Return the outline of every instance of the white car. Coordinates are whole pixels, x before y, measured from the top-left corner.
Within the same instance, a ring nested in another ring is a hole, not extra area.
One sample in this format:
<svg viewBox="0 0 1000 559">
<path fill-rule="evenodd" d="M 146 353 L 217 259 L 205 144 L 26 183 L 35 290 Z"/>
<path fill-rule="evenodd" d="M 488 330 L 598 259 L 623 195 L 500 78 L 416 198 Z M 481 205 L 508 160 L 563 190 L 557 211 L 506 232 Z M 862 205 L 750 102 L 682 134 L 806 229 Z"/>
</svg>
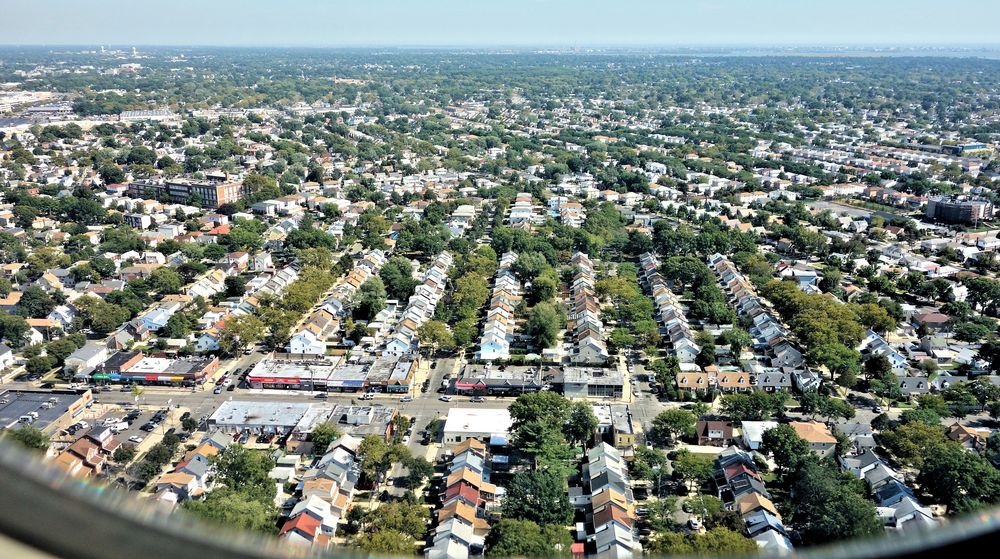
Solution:
<svg viewBox="0 0 1000 559">
<path fill-rule="evenodd" d="M 702 525 L 700 521 L 696 518 L 690 518 L 688 522 L 689 529 L 696 530 L 696 531 L 701 529 Z"/>
<path fill-rule="evenodd" d="M 402 403 L 411 402 L 413 399 L 413 397 L 411 396 L 405 396 L 398 400 Z"/>
<path fill-rule="evenodd" d="M 139 436 L 132 436 L 127 440 L 130 442 L 137 444 L 141 443 L 143 440 L 143 438 Z"/>
<path fill-rule="evenodd" d="M 439 400 L 445 402 L 449 402 L 453 399 L 451 398 L 453 397 L 446 395 L 439 397 Z"/>
</svg>

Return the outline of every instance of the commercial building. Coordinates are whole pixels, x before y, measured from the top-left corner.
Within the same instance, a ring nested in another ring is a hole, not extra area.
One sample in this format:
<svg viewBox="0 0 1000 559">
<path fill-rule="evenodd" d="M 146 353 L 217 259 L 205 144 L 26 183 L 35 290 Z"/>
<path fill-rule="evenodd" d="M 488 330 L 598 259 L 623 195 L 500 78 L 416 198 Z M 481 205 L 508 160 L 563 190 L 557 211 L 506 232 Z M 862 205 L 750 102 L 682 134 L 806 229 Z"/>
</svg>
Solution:
<svg viewBox="0 0 1000 559">
<path fill-rule="evenodd" d="M 945 223 L 960 224 L 976 223 L 981 221 L 993 219 L 995 207 L 989 200 L 979 198 L 963 197 L 943 197 L 933 197 L 928 200 L 926 208 L 926 216 L 931 219 Z"/>
<path fill-rule="evenodd" d="M 627 404 L 592 404 L 594 414 L 598 421 L 597 434 L 599 439 L 612 445 L 627 456 L 631 456 L 636 442 L 636 430 L 631 412 Z"/>
<path fill-rule="evenodd" d="M 192 357 L 176 359 L 130 351 L 116 353 L 110 357 L 89 375 L 84 375 L 93 381 L 100 382 L 152 384 L 181 384 L 190 385 L 202 383 L 209 376 L 218 370 L 221 361 L 216 357 Z"/>
<path fill-rule="evenodd" d="M 593 367 L 565 367 L 560 374 L 556 375 L 552 383 L 553 389 L 560 391 L 568 398 L 606 398 L 619 399 L 624 395 L 624 377 L 617 369 Z"/>
<path fill-rule="evenodd" d="M 515 395 L 527 392 L 533 392 L 541 390 L 544 386 L 541 372 L 538 367 L 522 366 L 470 365 L 463 368 L 460 378 L 454 383 L 454 392 L 473 395 Z"/>
<path fill-rule="evenodd" d="M 290 360 L 264 359 L 257 363 L 247 375 L 247 381 L 252 388 L 279 388 L 297 390 L 310 390 L 325 389 L 333 377 L 338 362 L 334 360 L 322 359 L 317 359 L 307 360 Z M 356 390 L 362 390 L 365 376 L 361 376 L 356 385 Z"/>
<path fill-rule="evenodd" d="M 298 360 L 265 359 L 257 363 L 248 374 L 247 380 L 252 388 L 284 389 L 310 391 L 351 392 L 372 391 L 394 393 L 406 393 L 411 389 L 414 375 L 419 366 L 419 358 L 415 355 L 403 356 L 388 354 L 366 363 L 344 363 L 338 358 L 327 357 Z"/>
<path fill-rule="evenodd" d="M 204 180 L 172 179 L 164 181 L 154 181 L 146 180 L 129 183 L 128 194 L 133 197 L 153 198 L 159 200 L 167 200 L 179 203 L 189 203 L 194 200 L 200 200 L 202 206 L 208 208 L 215 208 L 228 203 L 235 203 L 248 194 L 248 190 L 241 183 Z"/>
<path fill-rule="evenodd" d="M 443 444 L 450 444 L 458 443 L 469 439 L 476 439 L 488 442 L 491 438 L 498 436 L 507 439 L 512 423 L 510 412 L 506 409 L 468 408 L 451 408 L 449 412 L 443 430 Z"/>
<path fill-rule="evenodd" d="M 79 392 L 71 390 L 34 391 L 28 390 L 5 390 L 0 393 L 0 428 L 5 429 L 16 428 L 22 424 L 29 424 L 43 431 L 54 431 L 69 424 L 71 420 L 80 415 L 93 401 L 93 396 L 90 390 Z"/>
<path fill-rule="evenodd" d="M 217 429 L 227 433 L 233 433 L 247 431 L 254 433 L 260 433 L 285 435 L 291 432 L 297 425 L 310 408 L 311 404 L 304 403 L 258 402 L 225 401 L 208 419 L 209 429 Z"/>
</svg>

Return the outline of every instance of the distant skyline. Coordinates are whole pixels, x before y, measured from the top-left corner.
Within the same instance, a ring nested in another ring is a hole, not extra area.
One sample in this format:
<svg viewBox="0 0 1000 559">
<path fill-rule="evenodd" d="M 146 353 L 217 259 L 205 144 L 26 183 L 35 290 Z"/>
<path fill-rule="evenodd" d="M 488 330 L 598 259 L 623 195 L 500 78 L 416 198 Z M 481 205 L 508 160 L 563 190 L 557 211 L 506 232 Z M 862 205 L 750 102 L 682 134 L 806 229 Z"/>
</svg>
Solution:
<svg viewBox="0 0 1000 559">
<path fill-rule="evenodd" d="M 805 45 L 886 45 L 915 46 L 1000 44 L 996 21 L 1000 21 L 1000 3 L 977 0 L 697 0 L 255 0 L 29 0 L 0 0 L 0 45 L 126 45 L 346 47 L 379 46 L 552 46 L 575 47 L 608 46 Z"/>
</svg>

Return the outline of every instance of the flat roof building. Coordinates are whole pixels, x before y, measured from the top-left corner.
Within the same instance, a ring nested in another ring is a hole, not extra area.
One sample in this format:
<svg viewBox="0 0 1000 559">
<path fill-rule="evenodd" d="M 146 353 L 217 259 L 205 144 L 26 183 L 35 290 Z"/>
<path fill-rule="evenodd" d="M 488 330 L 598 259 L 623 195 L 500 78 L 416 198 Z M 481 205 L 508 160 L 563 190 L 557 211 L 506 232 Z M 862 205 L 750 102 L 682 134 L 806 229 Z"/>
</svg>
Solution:
<svg viewBox="0 0 1000 559">
<path fill-rule="evenodd" d="M 561 391 L 566 398 L 585 398 L 589 397 L 608 398 L 621 398 L 624 392 L 624 377 L 617 369 L 593 367 L 564 367 L 562 371 L 553 382 L 554 388 Z"/>
<path fill-rule="evenodd" d="M 450 444 L 458 443 L 471 438 L 488 442 L 491 437 L 498 436 L 507 439 L 512 423 L 512 419 L 508 409 L 470 408 L 451 408 L 449 412 L 443 430 L 443 444 Z"/>
<path fill-rule="evenodd" d="M 29 423 L 42 431 L 52 431 L 62 427 L 72 419 L 81 414 L 93 401 L 93 395 L 89 389 L 81 393 L 69 390 L 38 391 L 24 390 L 5 390 L 0 393 L 0 428 L 15 429 L 22 423 Z M 31 422 L 21 422 L 20 419 L 26 416 L 32 417 Z"/>
<path fill-rule="evenodd" d="M 227 433 L 240 432 L 246 430 L 255 433 L 282 434 L 290 433 L 299 423 L 303 417 L 309 410 L 311 405 L 306 403 L 257 402 L 236 401 L 225 401 L 208 419 L 209 428 L 215 428 Z"/>
<path fill-rule="evenodd" d="M 994 210 L 994 205 L 988 200 L 980 198 L 940 196 L 928 199 L 925 213 L 928 218 L 946 223 L 958 224 L 975 223 L 993 218 Z"/>
<path fill-rule="evenodd" d="M 202 207 L 217 208 L 222 205 L 237 202 L 249 193 L 241 183 L 203 180 L 171 179 L 164 181 L 152 181 L 148 180 L 136 181 L 129 184 L 128 192 L 131 197 L 152 198 L 158 200 L 167 200 L 179 203 L 189 203 L 200 200 Z"/>
</svg>

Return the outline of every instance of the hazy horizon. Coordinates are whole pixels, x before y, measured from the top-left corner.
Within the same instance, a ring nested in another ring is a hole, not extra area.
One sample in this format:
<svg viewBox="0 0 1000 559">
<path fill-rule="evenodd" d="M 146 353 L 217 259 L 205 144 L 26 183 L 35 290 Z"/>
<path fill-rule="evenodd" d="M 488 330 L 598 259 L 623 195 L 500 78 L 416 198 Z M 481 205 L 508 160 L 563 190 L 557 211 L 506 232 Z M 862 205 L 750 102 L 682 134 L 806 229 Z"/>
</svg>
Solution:
<svg viewBox="0 0 1000 559">
<path fill-rule="evenodd" d="M 260 0 L 156 1 L 95 0 L 85 3 L 69 0 L 30 1 L 0 0 L 0 12 L 6 14 L 0 46 L 79 46 L 102 45 L 178 47 L 391 48 L 637 48 L 774 47 L 971 48 L 1000 46 L 994 24 L 1000 17 L 1000 3 L 984 5 L 970 0 L 955 0 L 947 4 L 930 0 L 842 0 L 833 4 L 783 0 L 707 0 L 683 3 L 664 0 L 621 0 L 612 4 L 593 0 L 508 0 L 504 2 L 479 2 L 456 0 L 369 0 L 365 3 L 313 0 L 288 0 L 278 5 Z"/>
</svg>

